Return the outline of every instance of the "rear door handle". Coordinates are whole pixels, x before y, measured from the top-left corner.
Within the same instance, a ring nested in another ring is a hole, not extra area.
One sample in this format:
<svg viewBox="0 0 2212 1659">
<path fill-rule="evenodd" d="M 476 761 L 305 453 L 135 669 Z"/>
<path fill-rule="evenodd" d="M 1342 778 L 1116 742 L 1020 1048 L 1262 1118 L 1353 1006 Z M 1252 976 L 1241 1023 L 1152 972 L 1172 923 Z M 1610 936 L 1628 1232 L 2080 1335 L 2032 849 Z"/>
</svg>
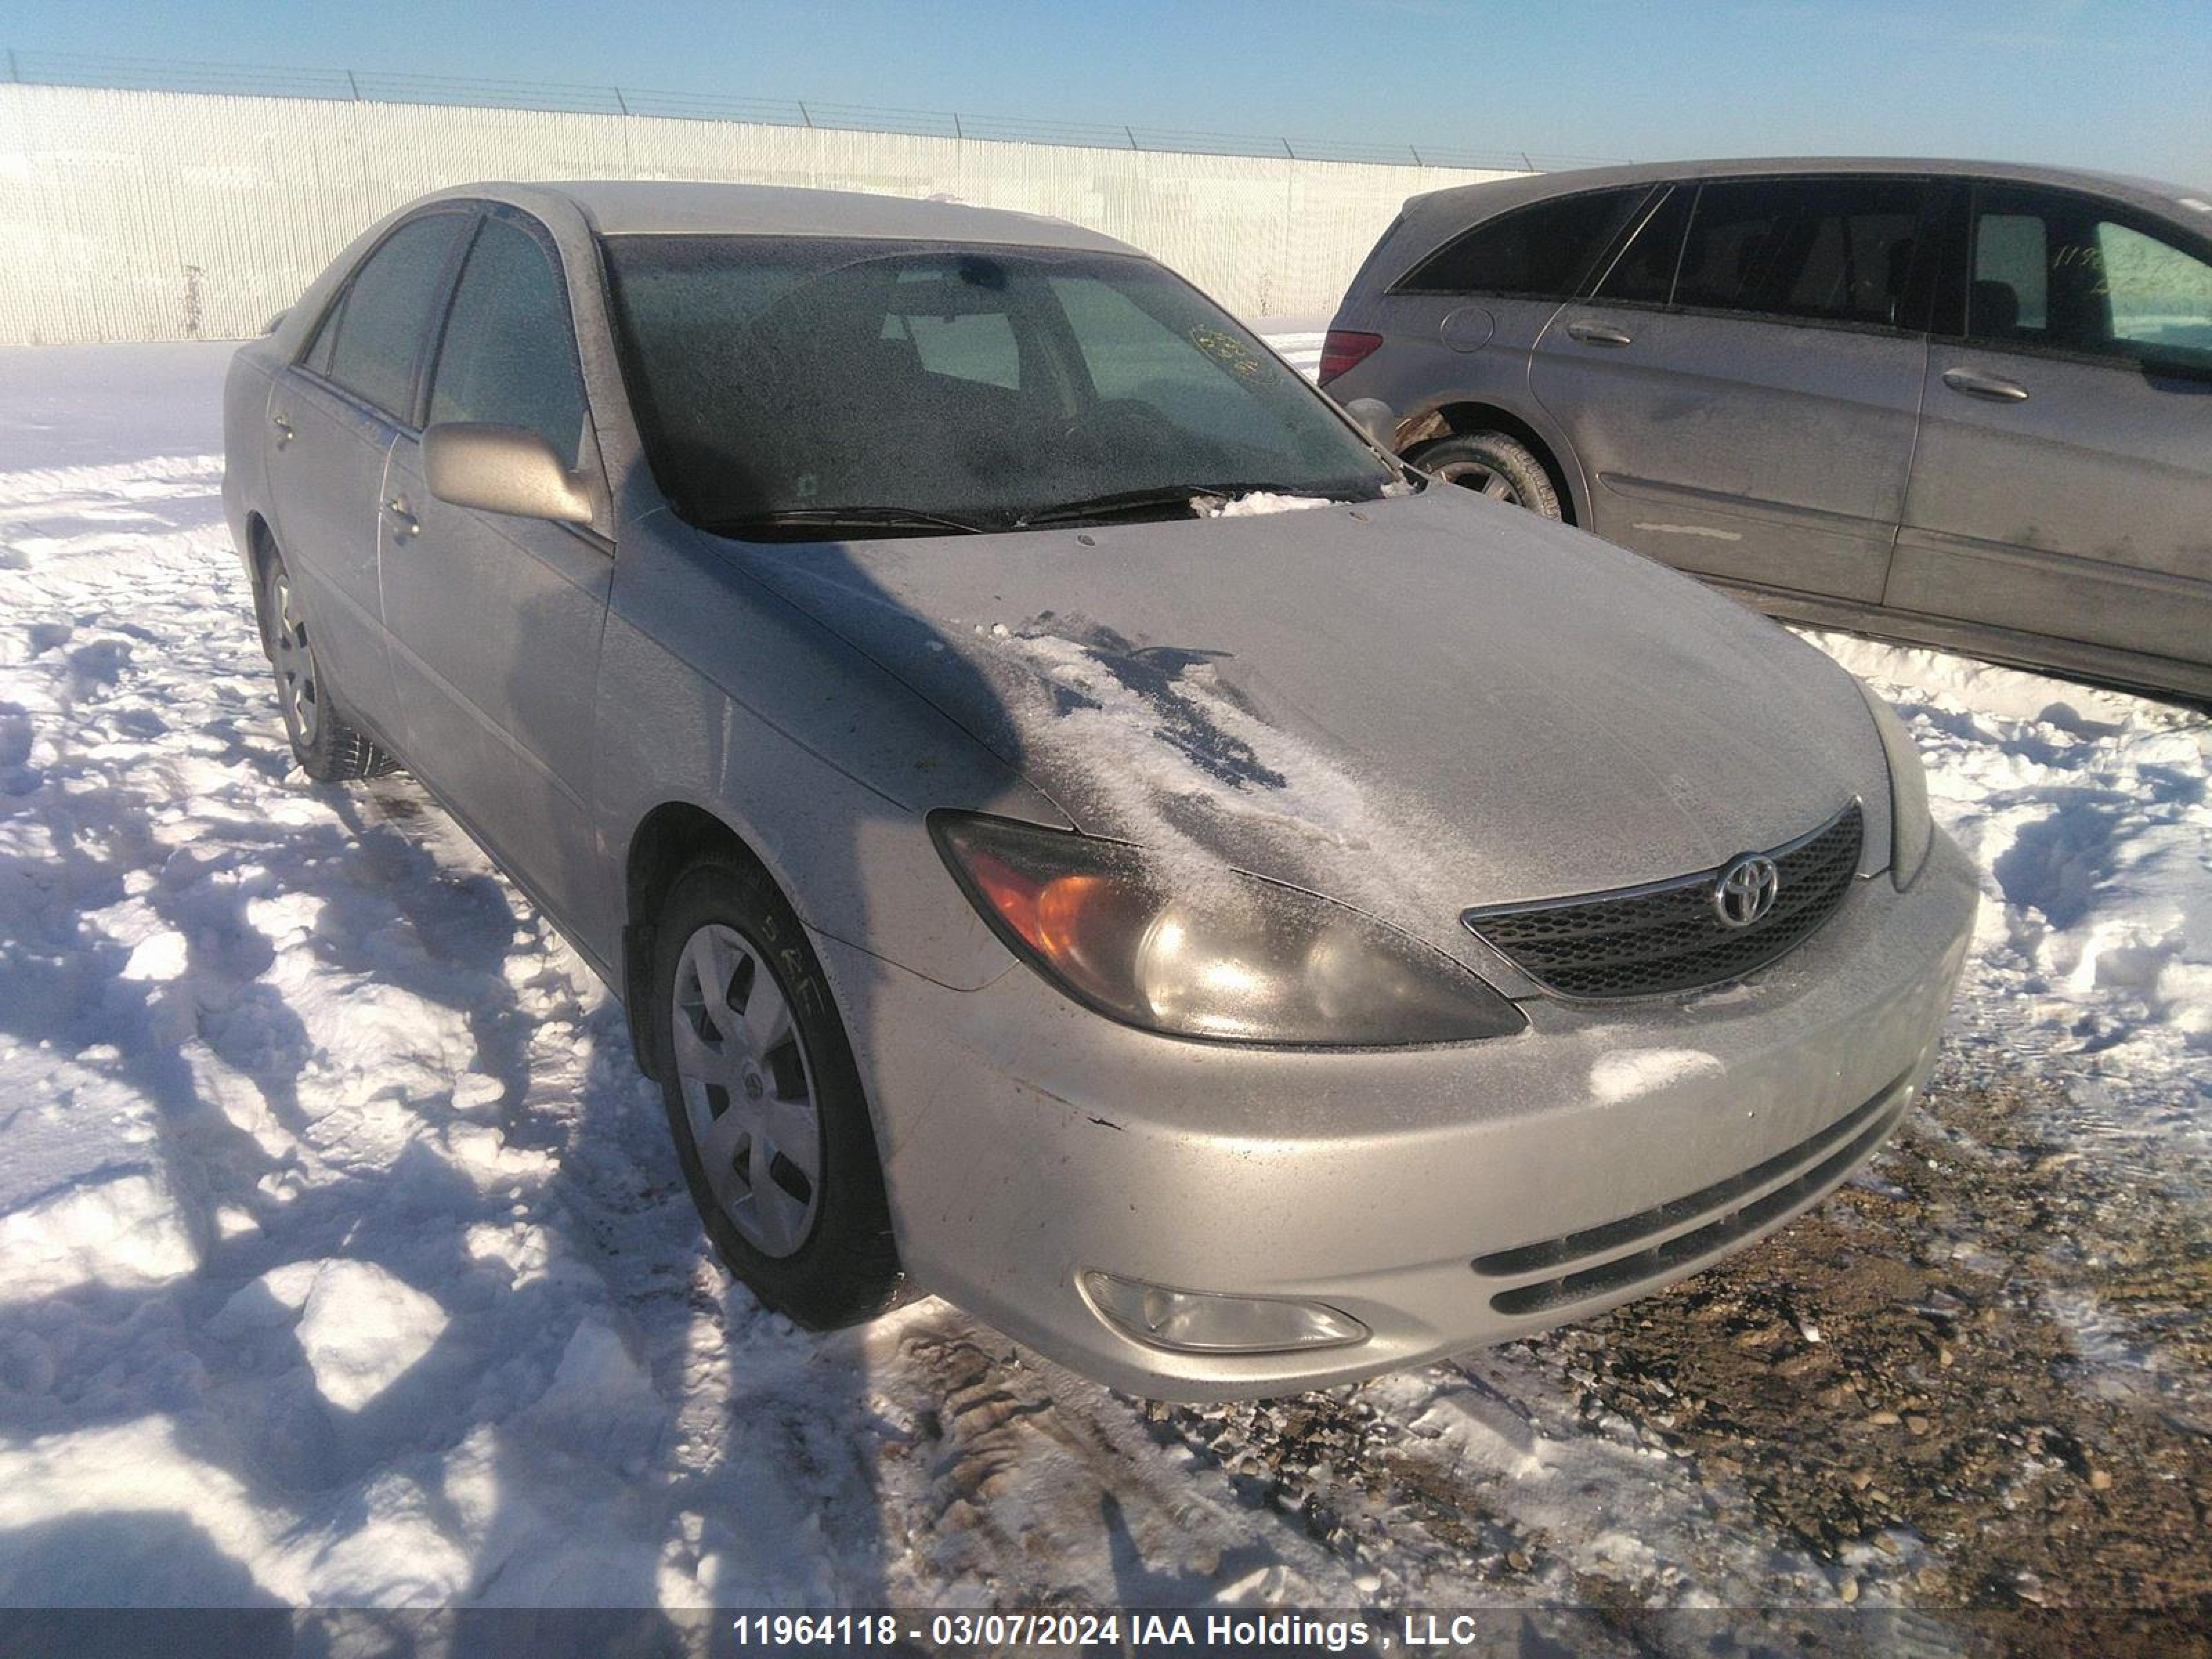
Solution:
<svg viewBox="0 0 2212 1659">
<path fill-rule="evenodd" d="M 295 435 L 294 428 L 286 415 L 280 411 L 273 414 L 270 417 L 271 425 L 276 434 L 276 447 L 280 449 L 285 447 Z"/>
<path fill-rule="evenodd" d="M 1953 368 L 1944 372 L 1942 378 L 1947 386 L 1961 393 L 2001 402 L 2019 402 L 2027 400 L 2030 395 L 2027 389 L 2014 381 L 1964 368 Z"/>
<path fill-rule="evenodd" d="M 1623 348 L 1632 343 L 1632 336 L 1620 330 L 1606 325 L 1587 321 L 1579 321 L 1568 325 L 1567 331 L 1573 339 L 1591 344 Z"/>
<path fill-rule="evenodd" d="M 393 521 L 395 535 L 404 538 L 419 535 L 422 528 L 419 520 L 410 509 L 404 495 L 398 495 L 387 501 L 386 508 Z"/>
</svg>

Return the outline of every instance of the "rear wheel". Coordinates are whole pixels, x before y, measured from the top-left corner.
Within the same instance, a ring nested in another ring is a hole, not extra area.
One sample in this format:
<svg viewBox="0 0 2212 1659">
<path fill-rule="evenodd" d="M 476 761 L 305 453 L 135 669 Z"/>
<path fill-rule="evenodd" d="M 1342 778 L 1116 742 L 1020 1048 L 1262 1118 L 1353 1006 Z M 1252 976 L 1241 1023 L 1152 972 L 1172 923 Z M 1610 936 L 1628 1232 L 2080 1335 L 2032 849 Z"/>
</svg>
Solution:
<svg viewBox="0 0 2212 1659">
<path fill-rule="evenodd" d="M 1507 504 L 1522 507 L 1547 520 L 1562 520 L 1565 515 L 1558 490 L 1541 459 L 1523 442 L 1501 431 L 1485 431 L 1449 436 L 1419 447 L 1407 459 L 1444 481 Z"/>
<path fill-rule="evenodd" d="M 350 724 L 327 678 L 301 599 L 280 556 L 270 553 L 263 574 L 263 622 L 281 710 L 295 759 L 306 775 L 319 781 L 341 781 L 375 776 L 396 769 L 396 758 Z"/>
<path fill-rule="evenodd" d="M 682 1167 L 707 1231 L 726 1265 L 768 1304 L 811 1328 L 831 1328 L 867 1319 L 896 1302 L 902 1282 L 873 1133 L 852 1052 L 816 956 L 795 915 L 763 872 L 747 861 L 713 857 L 691 865 L 673 883 L 655 931 L 654 1005 L 664 1039 L 664 1101 Z"/>
</svg>

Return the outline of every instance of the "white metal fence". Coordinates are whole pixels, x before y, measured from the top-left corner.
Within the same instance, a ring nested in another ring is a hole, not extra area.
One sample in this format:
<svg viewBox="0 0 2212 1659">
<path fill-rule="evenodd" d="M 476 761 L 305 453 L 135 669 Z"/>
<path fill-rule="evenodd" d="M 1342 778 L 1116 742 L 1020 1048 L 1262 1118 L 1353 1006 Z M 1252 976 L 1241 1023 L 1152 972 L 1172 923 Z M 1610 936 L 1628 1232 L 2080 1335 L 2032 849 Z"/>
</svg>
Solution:
<svg viewBox="0 0 2212 1659">
<path fill-rule="evenodd" d="M 0 83 L 0 344 L 245 337 L 289 304 L 343 244 L 374 218 L 424 191 L 471 180 L 622 178 L 740 180 L 922 196 L 946 192 L 969 203 L 1064 216 L 1126 240 L 1164 259 L 1245 316 L 1309 314 L 1329 311 L 1365 252 L 1408 194 L 1509 174 L 1506 171 L 1131 149 L 619 114 Z"/>
</svg>

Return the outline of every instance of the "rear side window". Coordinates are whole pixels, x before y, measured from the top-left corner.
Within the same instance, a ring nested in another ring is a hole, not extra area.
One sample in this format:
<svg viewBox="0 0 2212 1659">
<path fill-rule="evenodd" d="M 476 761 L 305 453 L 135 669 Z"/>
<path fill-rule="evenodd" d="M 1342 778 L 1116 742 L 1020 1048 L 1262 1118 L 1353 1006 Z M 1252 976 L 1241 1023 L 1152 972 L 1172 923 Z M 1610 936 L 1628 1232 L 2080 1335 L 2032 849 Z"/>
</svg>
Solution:
<svg viewBox="0 0 2212 1659">
<path fill-rule="evenodd" d="M 1692 216 L 1674 296 L 1676 305 L 1778 317 L 1887 325 L 1908 325 L 1905 306 L 1928 187 L 1911 179 L 1846 179 L 1724 182 L 1704 185 Z"/>
<path fill-rule="evenodd" d="M 2212 262 L 2145 225 L 2129 223 L 2087 198 L 2011 187 L 1984 186 L 1976 191 L 1971 285 L 1968 292 L 1967 327 L 1970 337 L 1997 344 L 2026 344 L 2191 368 L 2212 368 Z"/>
<path fill-rule="evenodd" d="M 1691 212 L 1697 193 L 1694 185 L 1672 188 L 1664 202 L 1646 220 L 1601 280 L 1595 296 L 1600 300 L 1665 306 L 1670 300 Z"/>
<path fill-rule="evenodd" d="M 356 273 L 335 319 L 336 332 L 325 372 L 331 380 L 402 421 L 409 417 L 414 371 L 437 291 L 463 216 L 446 212 L 412 221 L 390 235 Z"/>
<path fill-rule="evenodd" d="M 440 350 L 431 397 L 430 422 L 485 422 L 525 428 L 542 434 L 570 468 L 576 466 L 585 422 L 585 398 L 563 284 L 551 258 L 532 236 L 512 223 L 495 218 L 486 220 L 467 258 Z"/>
<path fill-rule="evenodd" d="M 1397 284 L 1394 291 L 1418 293 L 1479 293 L 1510 296 L 1565 299 L 1574 295 L 1592 267 L 1650 193 L 1649 185 L 1621 190 L 1590 192 L 1519 208 L 1473 228 L 1421 263 Z"/>
</svg>

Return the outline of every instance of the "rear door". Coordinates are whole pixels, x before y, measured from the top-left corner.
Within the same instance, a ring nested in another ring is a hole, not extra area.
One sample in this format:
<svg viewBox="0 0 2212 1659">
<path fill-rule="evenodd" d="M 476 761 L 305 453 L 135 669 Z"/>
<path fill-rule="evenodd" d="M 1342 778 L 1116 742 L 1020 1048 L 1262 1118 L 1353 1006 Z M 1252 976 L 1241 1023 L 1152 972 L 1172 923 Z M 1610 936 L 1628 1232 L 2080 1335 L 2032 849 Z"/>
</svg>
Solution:
<svg viewBox="0 0 2212 1659">
<path fill-rule="evenodd" d="M 384 649 L 376 561 L 379 495 L 388 450 L 412 405 L 420 351 L 467 215 L 446 210 L 427 213 L 400 224 L 368 256 L 325 314 L 301 359 L 275 380 L 269 399 L 269 476 L 276 538 L 302 598 L 324 673 L 368 725 L 397 740 L 401 728 Z"/>
<path fill-rule="evenodd" d="M 1538 340 L 1530 370 L 1533 393 L 1565 429 L 1591 483 L 1594 530 L 1609 539 L 1693 571 L 1786 592 L 1880 601 L 1905 495 L 1927 349 L 1924 314 L 1931 188 L 1920 179 L 1850 176 L 1731 179 L 1674 186 L 1583 300 L 1561 307 Z"/>
<path fill-rule="evenodd" d="M 604 505 L 597 530 L 460 507 L 432 497 L 423 480 L 420 434 L 410 427 L 393 447 L 381 538 L 382 590 L 410 761 L 556 915 L 576 917 L 601 878 L 589 825 L 596 668 L 614 561 Z M 495 207 L 482 222 L 466 255 L 428 383 L 426 422 L 478 422 L 526 428 L 544 436 L 567 465 L 593 479 L 596 499 L 605 501 L 560 262 L 550 238 L 526 216 Z"/>
<path fill-rule="evenodd" d="M 1974 185 L 1958 288 L 1945 296 L 1954 320 L 1930 350 L 1922 437 L 1887 599 L 1895 608 L 2197 663 L 2212 662 L 2212 242 L 2161 220 L 2082 193 L 2011 185 Z"/>
<path fill-rule="evenodd" d="M 1528 352 L 1560 306 L 1582 290 L 1593 267 L 1656 190 L 1648 185 L 1544 199 L 1483 221 L 1424 256 L 1345 326 L 1380 330 L 1387 343 L 1334 391 L 1341 397 L 1381 396 L 1408 418 L 1466 400 L 1490 403 L 1519 413 L 1527 407 Z"/>
</svg>

